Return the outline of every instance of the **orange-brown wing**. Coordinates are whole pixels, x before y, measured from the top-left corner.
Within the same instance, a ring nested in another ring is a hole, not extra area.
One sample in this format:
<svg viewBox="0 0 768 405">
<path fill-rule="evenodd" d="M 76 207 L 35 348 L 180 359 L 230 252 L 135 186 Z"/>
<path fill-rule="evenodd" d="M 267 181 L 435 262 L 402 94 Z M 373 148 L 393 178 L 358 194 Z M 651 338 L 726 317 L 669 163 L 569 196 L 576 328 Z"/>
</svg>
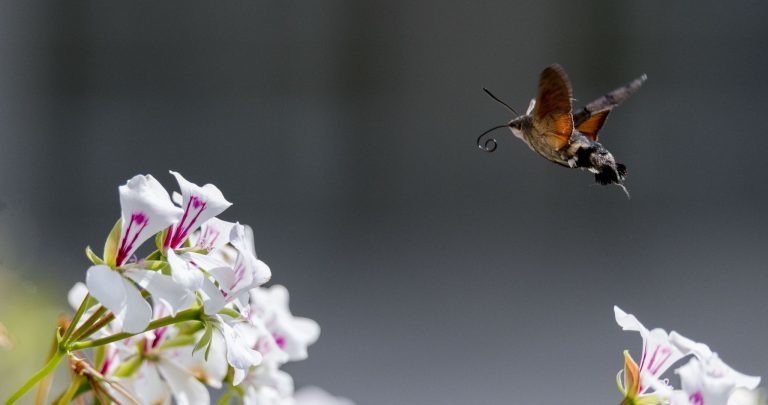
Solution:
<svg viewBox="0 0 768 405">
<path fill-rule="evenodd" d="M 602 127 L 607 117 L 611 110 L 605 110 L 600 112 L 599 112 L 592 115 L 587 119 L 576 127 L 577 130 L 589 138 L 593 141 L 597 141 L 598 132 Z"/>
<path fill-rule="evenodd" d="M 555 64 L 544 69 L 541 74 L 533 117 L 534 126 L 539 133 L 546 137 L 549 144 L 558 149 L 567 145 L 573 130 L 573 122 L 571 111 L 572 89 L 567 75 L 559 65 Z"/>
</svg>

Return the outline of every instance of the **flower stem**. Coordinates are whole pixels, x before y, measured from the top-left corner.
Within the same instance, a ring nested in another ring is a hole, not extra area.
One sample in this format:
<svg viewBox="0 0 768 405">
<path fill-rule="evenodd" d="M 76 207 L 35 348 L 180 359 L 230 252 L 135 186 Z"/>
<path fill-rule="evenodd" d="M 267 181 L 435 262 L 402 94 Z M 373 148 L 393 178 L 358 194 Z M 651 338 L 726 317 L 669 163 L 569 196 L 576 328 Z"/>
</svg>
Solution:
<svg viewBox="0 0 768 405">
<path fill-rule="evenodd" d="M 56 403 L 58 405 L 65 405 L 69 403 L 73 399 L 75 395 L 78 391 L 82 383 L 85 379 L 80 376 L 74 376 L 68 388 L 61 396 Z"/>
<path fill-rule="evenodd" d="M 192 308 L 180 312 L 173 316 L 166 317 L 150 322 L 144 332 L 177 323 L 186 321 L 201 320 L 202 308 Z M 99 339 L 88 341 L 75 343 L 68 346 L 68 350 L 75 351 L 104 345 L 130 337 L 136 335 L 136 333 L 123 332 L 115 334 Z"/>
<path fill-rule="evenodd" d="M 74 317 L 71 322 L 64 334 L 62 338 L 63 343 L 67 341 L 75 330 L 80 319 L 84 313 L 87 307 L 90 298 L 90 294 L 86 294 Z"/>
<path fill-rule="evenodd" d="M 87 332 L 91 330 L 94 323 L 108 310 L 102 306 L 95 311 L 72 335 L 70 340 L 77 341 L 83 339 L 87 333 Z"/>
<path fill-rule="evenodd" d="M 6 401 L 6 405 L 11 405 L 19 399 L 29 390 L 54 370 L 65 356 L 66 352 L 58 349 L 45 366 L 35 374 L 17 391 Z"/>
</svg>

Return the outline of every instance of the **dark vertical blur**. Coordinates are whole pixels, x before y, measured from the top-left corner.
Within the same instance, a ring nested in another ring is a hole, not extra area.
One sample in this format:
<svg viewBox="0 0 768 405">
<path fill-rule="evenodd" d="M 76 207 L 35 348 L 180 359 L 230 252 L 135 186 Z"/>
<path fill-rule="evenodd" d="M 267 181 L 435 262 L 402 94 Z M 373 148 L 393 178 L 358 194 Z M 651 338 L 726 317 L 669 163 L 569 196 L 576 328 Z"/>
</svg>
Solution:
<svg viewBox="0 0 768 405">
<path fill-rule="evenodd" d="M 84 245 L 99 246 L 119 213 L 117 186 L 136 173 L 153 173 L 170 189 L 176 187 L 167 169 L 179 170 L 191 181 L 216 183 L 235 205 L 222 217 L 254 226 L 259 254 L 273 269 L 274 281 L 290 288 L 294 313 L 318 319 L 324 332 L 307 361 L 290 367 L 299 385 L 312 383 L 364 403 L 404 404 L 419 403 L 617 403 L 618 395 L 612 381 L 622 364 L 621 349 L 639 350 L 640 336 L 621 333 L 613 321 L 612 305 L 618 304 L 650 326 L 663 326 L 709 343 L 729 364 L 746 373 L 768 375 L 768 318 L 765 313 L 767 194 L 768 102 L 768 33 L 765 3 L 507 1 L 370 2 L 191 1 L 57 2 L 43 0 L 2 2 L 0 16 L 0 265 L 26 278 L 62 288 L 84 278 Z M 482 130 L 510 119 L 508 112 L 481 93 L 484 85 L 522 111 L 534 93 L 539 70 L 556 61 L 569 72 L 580 105 L 645 72 L 650 78 L 642 90 L 610 116 L 600 138 L 629 169 L 630 201 L 618 189 L 592 185 L 591 175 L 546 163 L 509 134 L 499 132 L 499 151 L 491 155 L 478 151 L 473 141 Z M 56 293 L 63 307 L 66 292 Z"/>
</svg>

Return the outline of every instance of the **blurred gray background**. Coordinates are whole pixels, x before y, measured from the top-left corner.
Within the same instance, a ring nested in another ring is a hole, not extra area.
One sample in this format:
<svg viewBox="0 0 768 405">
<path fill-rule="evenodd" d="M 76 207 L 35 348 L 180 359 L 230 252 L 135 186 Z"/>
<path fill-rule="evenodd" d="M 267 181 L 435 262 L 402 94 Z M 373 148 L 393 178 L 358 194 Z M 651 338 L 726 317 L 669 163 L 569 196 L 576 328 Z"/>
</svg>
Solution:
<svg viewBox="0 0 768 405">
<path fill-rule="evenodd" d="M 99 248 L 119 213 L 117 187 L 136 173 L 152 173 L 172 191 L 177 186 L 166 170 L 178 170 L 195 183 L 215 183 L 235 205 L 221 217 L 254 226 L 258 255 L 272 267 L 275 281 L 290 288 L 294 313 L 316 319 L 324 329 L 308 360 L 288 367 L 298 385 L 315 384 L 364 404 L 615 404 L 621 400 L 613 382 L 626 348 L 639 357 L 640 336 L 621 331 L 612 318 L 615 303 L 651 327 L 661 325 L 707 343 L 738 371 L 768 376 L 766 293 L 768 279 L 766 234 L 768 119 L 768 82 L 768 4 L 761 2 L 376 1 L 177 1 L 63 2 L 34 0 L 2 2 L 0 15 L 0 265 L 31 283 L 57 288 L 53 298 L 64 310 L 67 287 L 84 278 L 86 244 Z M 642 90 L 611 115 L 600 140 L 629 168 L 630 201 L 617 187 L 596 187 L 590 174 L 548 164 L 507 132 L 498 132 L 499 148 L 493 155 L 477 150 L 474 138 L 485 129 L 510 120 L 510 114 L 480 91 L 484 85 L 521 111 L 534 95 L 539 72 L 553 61 L 562 64 L 572 80 L 578 107 L 645 72 L 649 78 Z"/>
</svg>

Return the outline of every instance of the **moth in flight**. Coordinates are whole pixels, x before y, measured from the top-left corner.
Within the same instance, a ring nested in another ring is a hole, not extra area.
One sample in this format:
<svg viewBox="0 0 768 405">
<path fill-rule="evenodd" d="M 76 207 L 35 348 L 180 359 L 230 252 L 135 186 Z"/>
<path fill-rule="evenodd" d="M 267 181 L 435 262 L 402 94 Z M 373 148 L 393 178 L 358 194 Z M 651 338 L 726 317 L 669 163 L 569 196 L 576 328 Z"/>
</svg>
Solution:
<svg viewBox="0 0 768 405">
<path fill-rule="evenodd" d="M 540 77 L 536 99 L 532 100 L 525 115 L 519 115 L 514 109 L 487 90 L 483 90 L 518 116 L 506 124 L 493 127 L 479 136 L 477 142 L 478 147 L 487 152 L 493 152 L 497 146 L 496 139 L 490 138 L 483 141 L 484 136 L 497 129 L 508 127 L 514 136 L 522 140 L 534 151 L 546 159 L 565 167 L 585 169 L 594 173 L 596 182 L 603 185 L 616 184 L 629 196 L 623 183 L 627 173 L 626 166 L 617 162 L 612 154 L 598 142 L 598 134 L 611 110 L 623 102 L 639 89 L 647 77 L 643 75 L 629 83 L 591 102 L 575 113 L 572 109 L 572 90 L 570 82 L 563 68 L 555 63 L 543 70 Z"/>
</svg>

